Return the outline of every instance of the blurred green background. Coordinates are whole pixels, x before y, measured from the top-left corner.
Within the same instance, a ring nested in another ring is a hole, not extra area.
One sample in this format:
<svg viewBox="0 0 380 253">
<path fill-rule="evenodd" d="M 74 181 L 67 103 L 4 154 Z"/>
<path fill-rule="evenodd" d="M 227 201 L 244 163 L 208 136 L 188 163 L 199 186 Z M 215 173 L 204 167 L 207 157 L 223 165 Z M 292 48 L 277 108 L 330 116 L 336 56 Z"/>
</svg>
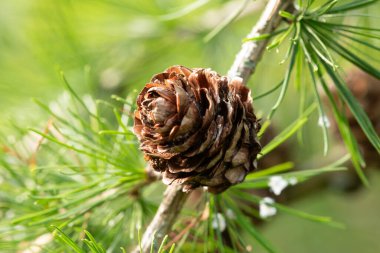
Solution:
<svg viewBox="0 0 380 253">
<path fill-rule="evenodd" d="M 12 121 L 27 127 L 43 124 L 48 118 L 30 99 L 35 97 L 47 103 L 56 99 L 64 88 L 59 71 L 63 71 L 69 82 L 80 94 L 90 94 L 98 98 L 109 99 L 111 94 L 125 95 L 143 86 L 153 74 L 161 71 L 171 65 L 179 64 L 189 67 L 209 67 L 222 74 L 226 73 L 241 45 L 242 40 L 255 22 L 264 5 L 264 1 L 184 0 L 149 0 L 139 1 L 117 0 L 62 0 L 58 1 L 44 0 L 17 0 L 13 1 L 0 1 L 0 132 L 12 134 Z M 311 213 L 330 216 L 346 225 L 346 229 L 341 230 L 282 215 L 276 217 L 261 228 L 265 236 L 282 252 L 322 252 L 373 253 L 380 252 L 380 174 L 373 171 L 370 176 L 371 188 L 347 194 L 331 189 L 326 189 L 289 205 Z M 285 66 L 279 64 L 285 55 L 281 48 L 279 52 L 271 51 L 266 53 L 249 85 L 254 96 L 268 90 L 281 80 Z M 318 165 L 324 162 L 320 130 L 316 129 L 317 121 L 316 116 L 308 125 L 304 133 L 304 143 L 302 147 L 293 139 L 291 151 L 297 163 L 315 167 L 309 163 L 319 156 Z M 292 88 L 275 118 L 275 124 L 279 130 L 297 117 L 296 92 Z M 255 102 L 255 109 L 261 115 L 266 114 L 272 106 L 276 97 L 277 93 Z M 244 10 L 239 17 L 208 41 L 204 40 L 226 19 L 240 8 Z M 380 4 L 364 9 L 362 13 L 377 16 L 380 10 Z M 374 27 L 380 26 L 380 18 L 369 18 L 362 21 Z M 356 24 L 361 19 L 351 18 L 349 22 Z"/>
</svg>

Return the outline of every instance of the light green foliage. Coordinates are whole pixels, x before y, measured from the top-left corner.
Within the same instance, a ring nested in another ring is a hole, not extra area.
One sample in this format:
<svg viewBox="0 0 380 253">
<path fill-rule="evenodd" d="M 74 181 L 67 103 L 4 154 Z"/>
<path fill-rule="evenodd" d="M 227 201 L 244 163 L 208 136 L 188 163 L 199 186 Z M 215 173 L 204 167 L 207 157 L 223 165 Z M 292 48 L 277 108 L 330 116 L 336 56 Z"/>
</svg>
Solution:
<svg viewBox="0 0 380 253">
<path fill-rule="evenodd" d="M 43 252 L 128 252 L 139 244 L 142 232 L 153 216 L 162 196 L 163 186 L 159 181 L 146 185 L 145 163 L 132 130 L 136 91 L 146 83 L 151 75 L 173 64 L 181 64 L 191 67 L 211 67 L 221 73 L 226 72 L 241 43 L 241 38 L 254 24 L 250 15 L 257 17 L 259 12 L 244 14 L 244 10 L 252 5 L 252 1 L 207 1 L 176 1 L 172 0 L 126 1 L 102 0 L 88 1 L 42 1 L 31 2 L 16 11 L 29 11 L 20 27 L 28 36 L 21 36 L 17 29 L 7 30 L 6 22 L 13 23 L 12 16 L 4 16 L 5 22 L 0 22 L 0 52 L 0 88 L 2 92 L 10 92 L 16 87 L 35 83 L 23 91 L 39 97 L 35 101 L 41 110 L 32 117 L 26 116 L 21 125 L 16 123 L 1 133 L 0 172 L 0 252 L 13 252 L 39 245 Z M 261 136 L 276 119 L 284 120 L 286 127 L 263 148 L 259 159 L 269 155 L 281 145 L 307 126 L 317 110 L 320 117 L 325 117 L 325 108 L 321 100 L 322 90 L 326 93 L 349 154 L 331 164 L 320 163 L 312 166 L 305 161 L 312 156 L 298 147 L 291 150 L 305 155 L 305 160 L 281 163 L 250 174 L 244 182 L 216 196 L 205 193 L 192 205 L 184 209 L 173 228 L 178 236 L 173 240 L 172 234 L 159 243 L 159 252 L 244 252 L 256 240 L 267 252 L 277 252 L 277 248 L 252 224 L 252 219 L 261 220 L 257 207 L 264 198 L 253 189 L 266 189 L 271 176 L 280 176 L 286 180 L 291 178 L 300 183 L 320 174 L 344 170 L 344 162 L 351 159 L 363 182 L 368 183 L 360 167 L 364 165 L 357 143 L 353 137 L 340 104 L 347 104 L 375 148 L 379 149 L 379 139 L 367 117 L 341 79 L 341 58 L 356 65 L 374 76 L 380 77 L 377 62 L 364 55 L 373 52 L 378 53 L 380 47 L 368 40 L 379 41 L 379 30 L 365 24 L 346 24 L 346 17 L 377 1 L 299 1 L 299 12 L 294 14 L 283 11 L 279 14 L 288 22 L 273 33 L 245 39 L 243 43 L 253 40 L 271 39 L 268 55 L 277 49 L 286 55 L 275 56 L 278 63 L 287 65 L 284 75 L 280 75 L 276 65 L 269 70 L 259 69 L 252 89 L 256 112 L 270 115 L 263 122 Z M 316 222 L 341 227 L 329 217 L 310 214 L 273 202 L 273 206 L 280 212 Z M 286 108 L 287 96 L 291 91 L 293 81 L 300 98 L 298 110 L 289 117 L 280 115 L 281 107 L 288 109 L 298 106 L 293 102 Z M 326 78 L 331 79 L 339 93 L 339 102 L 333 97 Z M 323 122 L 324 154 L 328 153 L 328 128 Z M 48 96 L 60 92 L 58 99 L 46 103 Z M 358 17 L 371 21 L 371 16 L 356 13 Z M 56 75 L 56 69 L 63 69 L 66 74 Z M 23 105 L 13 104 L 17 113 Z M 35 116 L 36 123 L 24 124 Z M 5 98 L 0 104 L 13 103 Z M 211 19 L 212 10 L 219 18 Z M 258 105 L 269 99 L 262 109 Z M 23 95 L 18 90 L 14 97 Z M 3 4 L 8 8 L 12 8 L 12 4 Z M 57 83 L 63 84 L 55 91 Z M 44 235 L 44 243 L 38 244 Z M 279 91 L 278 98 L 272 96 Z M 269 112 L 263 108 L 273 108 Z M 230 241 L 226 244 L 226 234 Z M 92 95 L 81 95 L 86 92 Z"/>
<path fill-rule="evenodd" d="M 318 105 L 319 117 L 324 120 L 326 116 L 321 97 L 324 89 L 334 109 L 334 115 L 344 140 L 352 157 L 353 163 L 363 183 L 368 185 L 368 181 L 362 171 L 360 166 L 364 166 L 360 151 L 358 150 L 356 141 L 352 136 L 347 122 L 344 121 L 344 116 L 338 104 L 343 103 L 349 108 L 364 132 L 376 150 L 380 153 L 380 138 L 364 111 L 346 86 L 340 74 L 341 69 L 335 58 L 339 56 L 350 62 L 375 77 L 380 78 L 380 73 L 378 69 L 378 62 L 371 62 L 361 57 L 363 51 L 356 52 L 355 43 L 373 50 L 378 51 L 378 47 L 367 42 L 368 38 L 380 39 L 379 29 L 365 26 L 350 25 L 331 20 L 341 17 L 339 13 L 360 9 L 378 1 L 358 1 L 337 5 L 338 1 L 333 0 L 316 7 L 313 1 L 300 2 L 299 9 L 296 15 L 283 11 L 279 14 L 289 21 L 288 27 L 275 37 L 272 42 L 267 48 L 268 50 L 278 47 L 289 40 L 288 50 L 285 59 L 290 57 L 289 66 L 286 72 L 277 101 L 269 114 L 268 119 L 272 118 L 274 114 L 283 101 L 289 85 L 291 75 L 295 70 L 297 78 L 297 88 L 303 85 L 299 83 L 300 77 L 303 73 L 302 66 L 307 65 L 315 99 Z M 326 122 L 322 120 L 322 129 L 324 144 L 324 155 L 328 153 L 328 134 Z M 326 86 L 325 73 L 329 76 L 339 95 L 337 100 L 331 96 L 331 87 Z M 301 112 L 304 102 L 304 95 L 300 95 Z M 318 89 L 318 80 L 322 88 Z M 294 71 L 294 65 L 298 66 Z M 259 39 L 263 39 L 262 35 Z"/>
<path fill-rule="evenodd" d="M 132 122 L 125 116 L 131 112 L 125 111 L 124 117 L 120 115 L 129 106 L 120 104 L 103 103 L 86 96 L 82 99 L 70 87 L 57 102 L 52 103 L 48 106 L 36 101 L 41 107 L 49 112 L 51 116 L 42 130 L 33 129 L 20 134 L 23 139 L 7 143 L 1 160 L 5 170 L 2 170 L 2 177 L 4 181 L 1 186 L 3 208 L 5 212 L 12 212 L 15 218 L 2 221 L 2 239 L 7 241 L 17 234 L 16 241 L 26 240 L 42 233 L 52 224 L 60 228 L 73 227 L 69 235 L 75 236 L 82 232 L 80 227 L 86 225 L 95 230 L 99 227 L 103 227 L 95 235 L 100 236 L 104 239 L 111 238 L 113 243 L 107 247 L 117 248 L 121 242 L 129 239 L 133 241 L 133 236 L 126 233 L 120 234 L 126 227 L 141 224 L 143 215 L 138 213 L 152 212 L 153 205 L 148 200 L 140 199 L 136 201 L 129 195 L 145 177 L 143 160 L 138 151 L 136 140 L 130 129 Z M 117 121 L 111 119 L 113 112 L 123 125 L 117 128 Z M 115 129 L 120 135 L 108 135 L 108 129 Z M 13 196 L 7 196 L 7 192 L 12 192 Z M 89 246 L 89 241 L 83 241 Z M 128 98 L 126 102 L 131 103 Z M 122 238 L 123 234 L 127 239 Z"/>
</svg>

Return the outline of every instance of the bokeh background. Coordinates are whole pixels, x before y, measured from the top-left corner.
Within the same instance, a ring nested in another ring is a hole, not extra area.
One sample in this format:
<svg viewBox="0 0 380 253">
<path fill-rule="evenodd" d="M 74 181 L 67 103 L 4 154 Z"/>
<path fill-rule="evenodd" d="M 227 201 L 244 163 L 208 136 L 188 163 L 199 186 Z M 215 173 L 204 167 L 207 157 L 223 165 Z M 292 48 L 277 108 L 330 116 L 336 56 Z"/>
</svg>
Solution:
<svg viewBox="0 0 380 253">
<path fill-rule="evenodd" d="M 144 0 L 140 1 L 120 0 L 62 0 L 58 1 L 44 0 L 17 0 L 13 1 L 0 1 L 0 130 L 3 134 L 12 135 L 14 123 L 26 128 L 38 125 L 47 120 L 47 115 L 32 102 L 33 96 L 47 103 L 56 100 L 65 89 L 59 72 L 63 71 L 71 86 L 80 94 L 89 94 L 97 98 L 108 100 L 112 94 L 123 96 L 140 89 L 153 75 L 169 66 L 178 64 L 190 67 L 209 67 L 222 74 L 226 74 L 245 36 L 258 18 L 266 1 L 188 0 Z M 311 213 L 329 216 L 346 225 L 346 229 L 337 229 L 284 215 L 279 215 L 259 227 L 265 236 L 282 252 L 322 252 L 373 253 L 380 252 L 380 172 L 374 170 L 369 172 L 371 187 L 347 193 L 333 183 L 288 205 Z M 295 137 L 285 146 L 298 166 L 307 168 L 320 166 L 336 158 L 334 148 L 327 157 L 323 156 L 322 132 L 317 125 L 318 117 L 314 116 L 303 131 L 303 144 L 299 143 Z M 266 53 L 255 74 L 249 83 L 253 96 L 263 93 L 278 83 L 282 78 L 286 64 L 279 64 L 284 57 L 284 48 Z M 274 119 L 275 128 L 281 129 L 297 118 L 298 106 L 297 92 L 292 88 Z M 380 4 L 360 10 L 369 17 L 345 17 L 347 22 L 380 27 Z M 275 93 L 255 102 L 255 109 L 261 115 L 268 113 L 278 94 Z M 242 12 L 230 24 L 218 32 L 221 25 L 232 17 L 235 12 Z M 261 249 L 254 247 L 254 252 L 259 253 Z M 350 66 L 343 65 L 349 72 Z"/>
</svg>

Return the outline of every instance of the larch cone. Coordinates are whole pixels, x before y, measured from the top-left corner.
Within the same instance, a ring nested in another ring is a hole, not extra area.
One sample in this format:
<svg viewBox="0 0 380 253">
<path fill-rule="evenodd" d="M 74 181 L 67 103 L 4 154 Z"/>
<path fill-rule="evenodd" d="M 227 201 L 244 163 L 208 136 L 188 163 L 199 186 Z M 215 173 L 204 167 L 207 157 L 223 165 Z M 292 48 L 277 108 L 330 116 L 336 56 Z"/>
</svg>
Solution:
<svg viewBox="0 0 380 253">
<path fill-rule="evenodd" d="M 221 76 L 211 69 L 195 68 L 191 69 L 183 66 L 173 66 L 154 76 L 137 97 L 137 108 L 135 112 L 134 131 L 140 142 L 140 148 L 155 171 L 161 172 L 164 184 L 183 184 L 183 191 L 189 191 L 198 187 L 207 187 L 208 191 L 214 193 L 222 192 L 231 186 L 242 182 L 247 174 L 255 169 L 256 165 L 255 159 L 262 148 L 257 139 L 257 133 L 260 129 L 260 125 L 254 113 L 249 89 L 237 78 L 230 81 L 225 76 Z"/>
</svg>

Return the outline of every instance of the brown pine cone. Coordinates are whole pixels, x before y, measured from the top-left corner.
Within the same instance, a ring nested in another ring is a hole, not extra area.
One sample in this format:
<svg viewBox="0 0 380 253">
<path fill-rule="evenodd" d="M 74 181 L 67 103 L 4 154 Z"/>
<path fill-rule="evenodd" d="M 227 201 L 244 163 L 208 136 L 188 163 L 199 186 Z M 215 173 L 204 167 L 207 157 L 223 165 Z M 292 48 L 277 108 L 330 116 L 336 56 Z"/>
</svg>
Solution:
<svg viewBox="0 0 380 253">
<path fill-rule="evenodd" d="M 255 169 L 255 159 L 261 148 L 256 135 L 260 127 L 253 110 L 249 89 L 243 85 L 241 81 L 237 79 L 230 81 L 209 69 L 196 68 L 192 69 L 181 66 L 172 66 L 162 73 L 155 75 L 138 96 L 137 101 L 138 108 L 135 112 L 134 130 L 141 144 L 140 149 L 144 151 L 153 169 L 162 173 L 164 184 L 183 184 L 183 190 L 188 191 L 201 186 L 207 186 L 209 191 L 213 193 L 219 193 L 225 190 L 230 186 L 243 181 L 247 173 Z"/>
</svg>

